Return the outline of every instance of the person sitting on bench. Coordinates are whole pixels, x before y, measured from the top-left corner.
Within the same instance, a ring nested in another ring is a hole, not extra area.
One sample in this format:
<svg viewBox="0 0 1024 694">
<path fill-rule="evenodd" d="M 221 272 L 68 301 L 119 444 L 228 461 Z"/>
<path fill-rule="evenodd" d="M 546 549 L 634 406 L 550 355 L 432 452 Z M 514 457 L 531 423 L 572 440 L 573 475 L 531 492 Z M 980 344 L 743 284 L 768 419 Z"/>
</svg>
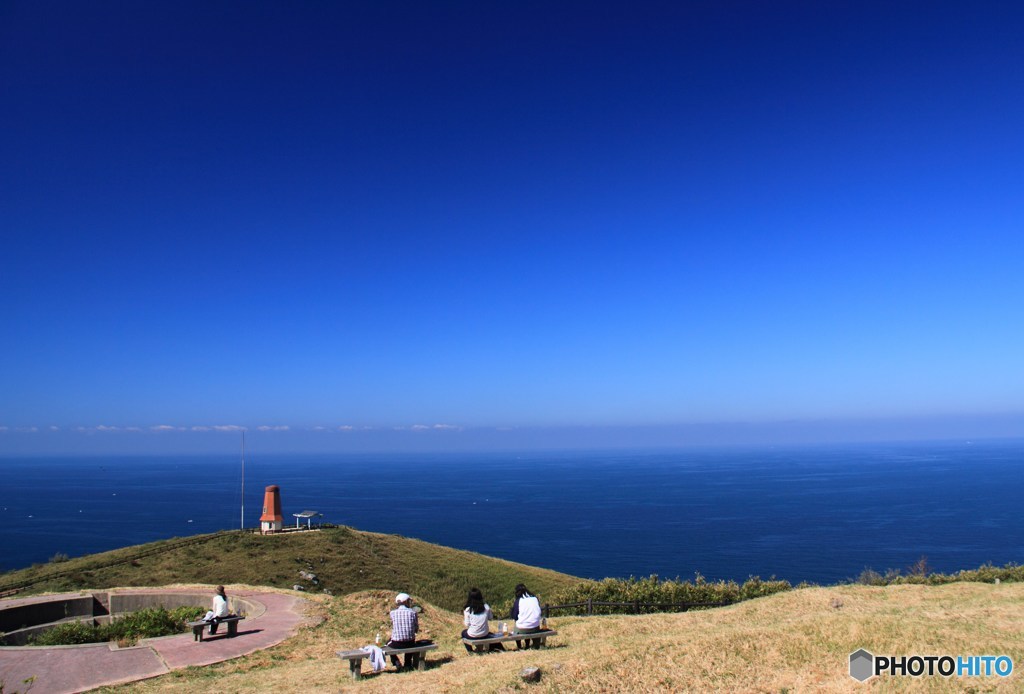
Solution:
<svg viewBox="0 0 1024 694">
<path fill-rule="evenodd" d="M 224 585 L 218 585 L 213 600 L 212 610 L 208 611 L 203 619 L 210 623 L 210 635 L 216 634 L 219 619 L 230 616 Z"/>
<path fill-rule="evenodd" d="M 514 633 L 519 634 L 537 633 L 541 631 L 542 611 L 538 598 L 530 593 L 524 584 L 519 583 L 515 588 L 515 596 L 510 615 L 515 624 Z M 526 640 L 526 647 L 540 648 L 540 639 Z M 516 641 L 517 648 L 522 648 L 522 642 Z"/>
<path fill-rule="evenodd" d="M 462 631 L 462 638 L 475 639 L 486 638 L 496 636 L 489 631 L 488 620 L 493 618 L 490 606 L 486 604 L 480 590 L 474 587 L 470 589 L 464 611 L 464 626 L 467 628 Z M 502 644 L 490 644 L 489 651 L 505 650 Z M 470 645 L 463 643 L 468 653 L 473 653 L 473 649 Z"/>
<path fill-rule="evenodd" d="M 387 644 L 388 647 L 399 649 L 410 648 L 417 646 L 415 636 L 418 631 L 418 613 L 412 609 L 412 599 L 408 594 L 403 592 L 396 596 L 397 607 L 389 613 L 392 624 L 391 637 Z M 407 653 L 405 659 L 405 668 L 411 670 L 417 667 L 421 653 Z M 391 660 L 393 665 L 397 668 L 401 668 L 400 658 L 392 653 Z"/>
</svg>

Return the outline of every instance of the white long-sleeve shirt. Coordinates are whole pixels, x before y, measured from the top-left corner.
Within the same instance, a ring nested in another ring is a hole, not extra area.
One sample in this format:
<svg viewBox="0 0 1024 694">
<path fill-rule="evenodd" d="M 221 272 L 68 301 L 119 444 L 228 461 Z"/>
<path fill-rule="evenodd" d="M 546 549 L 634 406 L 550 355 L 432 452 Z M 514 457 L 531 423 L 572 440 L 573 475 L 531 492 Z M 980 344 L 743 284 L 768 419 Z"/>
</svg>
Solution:
<svg viewBox="0 0 1024 694">
<path fill-rule="evenodd" d="M 219 594 L 214 596 L 212 613 L 214 617 L 225 617 L 230 614 L 227 600 Z"/>
<path fill-rule="evenodd" d="M 516 628 L 527 629 L 537 628 L 541 625 L 542 611 L 538 598 L 531 596 L 523 596 L 517 600 L 518 614 L 516 620 Z"/>
</svg>

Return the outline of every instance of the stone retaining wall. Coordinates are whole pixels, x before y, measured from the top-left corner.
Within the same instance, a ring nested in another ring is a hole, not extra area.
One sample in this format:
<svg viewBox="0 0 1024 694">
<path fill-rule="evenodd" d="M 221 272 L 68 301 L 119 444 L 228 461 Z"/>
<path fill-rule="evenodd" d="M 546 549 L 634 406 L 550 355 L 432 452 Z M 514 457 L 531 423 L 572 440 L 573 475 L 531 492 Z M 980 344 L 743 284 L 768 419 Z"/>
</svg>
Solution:
<svg viewBox="0 0 1024 694">
<path fill-rule="evenodd" d="M 162 607 L 168 610 L 183 606 L 209 608 L 212 602 L 212 592 L 190 591 L 184 592 L 145 591 L 119 591 L 56 595 L 22 599 L 6 603 L 0 600 L 0 646 L 25 646 L 30 637 L 63 622 L 80 621 L 92 624 L 105 623 L 120 616 L 146 608 Z M 261 616 L 266 609 L 261 603 L 229 595 L 229 609 L 235 614 L 242 614 L 250 618 Z"/>
</svg>

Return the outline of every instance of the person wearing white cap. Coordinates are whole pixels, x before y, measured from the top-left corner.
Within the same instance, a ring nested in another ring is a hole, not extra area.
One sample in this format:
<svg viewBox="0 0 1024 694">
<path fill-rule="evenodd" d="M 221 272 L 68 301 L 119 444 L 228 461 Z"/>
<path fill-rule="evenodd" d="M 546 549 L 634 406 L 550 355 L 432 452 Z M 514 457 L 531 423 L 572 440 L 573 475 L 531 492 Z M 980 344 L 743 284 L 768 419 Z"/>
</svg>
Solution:
<svg viewBox="0 0 1024 694">
<path fill-rule="evenodd" d="M 406 593 L 402 592 L 397 595 L 395 600 L 397 607 L 389 613 L 392 624 L 391 638 L 387 645 L 392 648 L 410 648 L 416 645 L 415 636 L 418 630 L 418 613 L 412 609 L 412 598 Z M 405 658 L 405 668 L 409 670 L 416 669 L 420 653 L 408 653 Z M 392 663 L 396 668 L 402 667 L 398 655 L 390 655 Z"/>
</svg>

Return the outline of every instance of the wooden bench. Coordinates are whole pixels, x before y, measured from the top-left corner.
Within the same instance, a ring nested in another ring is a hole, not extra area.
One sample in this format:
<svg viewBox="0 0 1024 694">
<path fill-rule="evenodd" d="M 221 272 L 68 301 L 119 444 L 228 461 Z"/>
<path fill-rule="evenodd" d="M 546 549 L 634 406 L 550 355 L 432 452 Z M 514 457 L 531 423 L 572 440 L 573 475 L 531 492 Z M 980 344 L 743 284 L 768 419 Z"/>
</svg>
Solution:
<svg viewBox="0 0 1024 694">
<path fill-rule="evenodd" d="M 417 669 L 425 670 L 425 659 L 422 654 L 427 651 L 437 649 L 437 644 L 428 643 L 404 649 L 381 646 L 385 659 L 393 655 L 400 656 L 417 653 L 421 655 L 419 659 Z M 359 649 L 346 651 L 337 651 L 337 657 L 349 661 L 350 670 L 353 680 L 361 680 L 361 667 L 362 659 L 370 656 L 369 652 Z"/>
<path fill-rule="evenodd" d="M 242 616 L 233 615 L 217 619 L 218 625 L 227 625 L 227 637 L 234 637 L 237 635 L 238 623 L 245 618 Z M 188 622 L 187 626 L 191 628 L 194 636 L 194 640 L 202 642 L 203 640 L 204 629 L 210 625 L 211 621 L 199 620 L 200 621 Z"/>
<path fill-rule="evenodd" d="M 490 645 L 515 641 L 520 641 L 538 640 L 541 648 L 546 647 L 546 638 L 557 635 L 557 631 L 551 629 L 532 633 L 513 633 L 485 638 L 472 639 L 463 637 L 462 642 L 468 646 L 473 647 L 475 651 L 480 653 L 488 651 Z"/>
</svg>

